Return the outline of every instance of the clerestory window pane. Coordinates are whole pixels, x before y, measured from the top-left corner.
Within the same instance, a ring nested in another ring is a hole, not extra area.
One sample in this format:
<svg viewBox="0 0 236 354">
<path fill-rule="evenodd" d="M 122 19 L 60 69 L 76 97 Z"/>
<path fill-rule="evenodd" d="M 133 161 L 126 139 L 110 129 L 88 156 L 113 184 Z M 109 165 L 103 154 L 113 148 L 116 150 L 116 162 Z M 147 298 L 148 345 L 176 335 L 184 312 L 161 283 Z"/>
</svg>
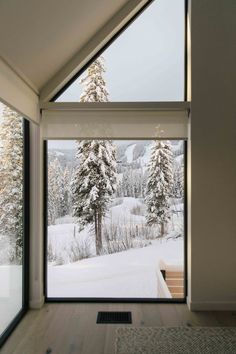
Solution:
<svg viewBox="0 0 236 354">
<path fill-rule="evenodd" d="M 94 102 L 107 101 L 115 102 L 118 101 L 184 101 L 185 63 L 184 57 L 185 47 L 185 0 L 156 0 L 103 52 L 102 57 L 99 58 L 79 77 L 57 98 L 57 102 L 96 101 Z M 83 96 L 84 90 L 84 86 L 87 84 L 86 77 L 91 81 L 91 87 L 99 74 L 105 82 L 100 85 L 106 92 L 105 95 L 94 95 L 94 92 L 89 98 Z M 100 60 L 104 69 L 99 72 Z"/>
</svg>

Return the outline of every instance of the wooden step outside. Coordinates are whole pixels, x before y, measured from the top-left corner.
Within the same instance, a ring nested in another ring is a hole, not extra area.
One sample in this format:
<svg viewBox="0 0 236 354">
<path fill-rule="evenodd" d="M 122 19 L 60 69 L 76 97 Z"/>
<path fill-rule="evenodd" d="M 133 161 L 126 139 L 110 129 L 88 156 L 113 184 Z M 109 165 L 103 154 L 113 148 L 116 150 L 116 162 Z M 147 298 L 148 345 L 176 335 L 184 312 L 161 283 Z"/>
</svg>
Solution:
<svg viewBox="0 0 236 354">
<path fill-rule="evenodd" d="M 180 299 L 184 297 L 184 275 L 183 271 L 165 271 L 165 280 L 172 297 L 173 298 L 180 298 Z"/>
</svg>

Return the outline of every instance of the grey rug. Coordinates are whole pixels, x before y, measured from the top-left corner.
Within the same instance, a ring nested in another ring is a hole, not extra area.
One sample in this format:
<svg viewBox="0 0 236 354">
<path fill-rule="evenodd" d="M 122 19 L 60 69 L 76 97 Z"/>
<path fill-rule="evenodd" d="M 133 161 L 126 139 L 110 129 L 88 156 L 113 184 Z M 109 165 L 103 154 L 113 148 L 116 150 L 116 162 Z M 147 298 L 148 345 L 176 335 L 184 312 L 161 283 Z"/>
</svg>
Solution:
<svg viewBox="0 0 236 354">
<path fill-rule="evenodd" d="M 196 354 L 236 354 L 236 327 L 155 327 L 123 327 L 117 329 L 116 346 L 116 354 Z"/>
</svg>

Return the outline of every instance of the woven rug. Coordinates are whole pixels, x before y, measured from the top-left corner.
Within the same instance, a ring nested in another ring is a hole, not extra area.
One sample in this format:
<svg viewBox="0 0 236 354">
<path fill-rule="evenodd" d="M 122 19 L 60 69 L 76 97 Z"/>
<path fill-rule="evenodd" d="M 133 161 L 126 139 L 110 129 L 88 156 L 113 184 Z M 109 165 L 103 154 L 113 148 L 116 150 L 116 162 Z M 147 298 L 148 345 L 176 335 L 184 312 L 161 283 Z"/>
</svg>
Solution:
<svg viewBox="0 0 236 354">
<path fill-rule="evenodd" d="M 116 346 L 116 354 L 196 354 L 236 354 L 236 327 L 164 327 L 123 327 L 117 329 Z"/>
</svg>

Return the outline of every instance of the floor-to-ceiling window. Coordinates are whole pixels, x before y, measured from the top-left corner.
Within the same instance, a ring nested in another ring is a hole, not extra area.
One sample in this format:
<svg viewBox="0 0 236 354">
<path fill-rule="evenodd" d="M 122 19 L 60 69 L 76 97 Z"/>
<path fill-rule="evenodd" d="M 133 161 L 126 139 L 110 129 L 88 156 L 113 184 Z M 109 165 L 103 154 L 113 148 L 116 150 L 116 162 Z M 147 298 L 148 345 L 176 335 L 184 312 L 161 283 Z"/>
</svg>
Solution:
<svg viewBox="0 0 236 354">
<path fill-rule="evenodd" d="M 28 226 L 27 213 L 28 207 L 26 203 L 28 183 L 27 158 L 28 124 L 25 119 L 13 110 L 0 102 L 0 344 L 4 339 L 27 307 L 27 295 L 26 291 L 27 275 L 26 265 L 27 259 L 27 234 Z"/>
<path fill-rule="evenodd" d="M 181 140 L 53 140 L 48 140 L 47 145 L 47 297 L 52 298 L 95 298 L 184 299 L 184 273 L 185 261 L 184 257 L 185 235 L 185 142 Z"/>
</svg>

